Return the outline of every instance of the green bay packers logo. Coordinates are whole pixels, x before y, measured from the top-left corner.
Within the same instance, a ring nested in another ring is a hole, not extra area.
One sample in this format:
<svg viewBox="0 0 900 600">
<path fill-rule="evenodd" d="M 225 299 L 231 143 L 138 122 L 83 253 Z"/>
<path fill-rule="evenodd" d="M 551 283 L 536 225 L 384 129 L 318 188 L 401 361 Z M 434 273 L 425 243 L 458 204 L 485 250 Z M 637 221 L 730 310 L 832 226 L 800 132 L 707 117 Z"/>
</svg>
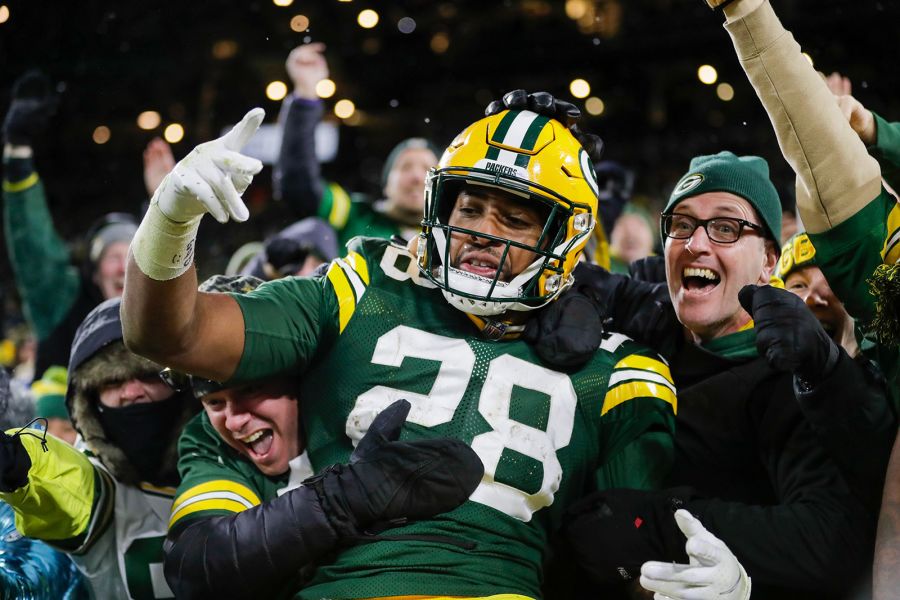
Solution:
<svg viewBox="0 0 900 600">
<path fill-rule="evenodd" d="M 680 195 L 693 189 L 700 185 L 705 178 L 702 174 L 697 173 L 689 175 L 682 179 L 676 187 L 672 195 Z"/>
</svg>

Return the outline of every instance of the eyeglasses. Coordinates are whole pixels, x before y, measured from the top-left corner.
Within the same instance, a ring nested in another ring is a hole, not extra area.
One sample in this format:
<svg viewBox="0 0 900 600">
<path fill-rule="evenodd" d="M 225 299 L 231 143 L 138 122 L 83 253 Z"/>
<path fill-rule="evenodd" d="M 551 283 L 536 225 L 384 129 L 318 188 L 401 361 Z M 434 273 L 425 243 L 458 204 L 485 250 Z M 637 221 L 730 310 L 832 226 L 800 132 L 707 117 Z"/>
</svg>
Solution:
<svg viewBox="0 0 900 600">
<path fill-rule="evenodd" d="M 159 372 L 159 378 L 175 392 L 191 391 L 194 397 L 199 399 L 209 393 L 223 389 L 223 387 L 220 383 L 175 371 L 170 368 L 166 368 Z"/>
<path fill-rule="evenodd" d="M 763 232 L 763 227 L 742 219 L 727 217 L 718 217 L 710 219 L 698 219 L 688 215 L 676 213 L 661 214 L 662 230 L 666 236 L 675 239 L 686 239 L 691 238 L 697 228 L 702 226 L 711 240 L 718 243 L 735 243 L 740 237 L 744 227 Z"/>
</svg>

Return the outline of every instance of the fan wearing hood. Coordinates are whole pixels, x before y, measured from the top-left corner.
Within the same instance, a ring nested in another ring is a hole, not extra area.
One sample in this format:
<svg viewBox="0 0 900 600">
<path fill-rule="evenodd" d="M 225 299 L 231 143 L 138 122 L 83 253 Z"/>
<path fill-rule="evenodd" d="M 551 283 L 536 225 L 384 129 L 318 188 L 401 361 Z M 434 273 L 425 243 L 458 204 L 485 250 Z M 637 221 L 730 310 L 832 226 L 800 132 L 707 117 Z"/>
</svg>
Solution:
<svg viewBox="0 0 900 600">
<path fill-rule="evenodd" d="M 73 340 L 66 404 L 74 425 L 82 437 L 81 452 L 49 434 L 44 440 L 33 430 L 6 440 L 16 461 L 4 461 L 1 497 L 14 508 L 17 529 L 25 535 L 42 540 L 69 553 L 90 584 L 95 598 L 157 598 L 174 597 L 162 576 L 163 544 L 177 480 L 177 438 L 184 425 L 199 409 L 191 394 L 176 392 L 160 379 L 161 366 L 129 352 L 124 346 L 119 315 L 120 300 L 116 297 L 97 306 L 80 325 Z M 12 462 L 19 468 L 8 468 Z"/>
</svg>

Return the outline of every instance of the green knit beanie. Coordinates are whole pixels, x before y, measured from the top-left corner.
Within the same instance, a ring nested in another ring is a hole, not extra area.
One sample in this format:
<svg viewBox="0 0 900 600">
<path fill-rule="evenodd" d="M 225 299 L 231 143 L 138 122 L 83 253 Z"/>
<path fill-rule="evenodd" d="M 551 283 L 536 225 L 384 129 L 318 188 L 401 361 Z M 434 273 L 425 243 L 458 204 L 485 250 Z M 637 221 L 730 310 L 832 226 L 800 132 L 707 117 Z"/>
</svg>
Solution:
<svg viewBox="0 0 900 600">
<path fill-rule="evenodd" d="M 763 158 L 755 156 L 737 156 L 727 150 L 714 155 L 699 156 L 692 159 L 688 172 L 681 178 L 675 187 L 663 212 L 668 214 L 680 202 L 687 198 L 714 191 L 728 192 L 744 198 L 754 207 L 766 229 L 767 237 L 780 245 L 782 207 L 778 194 L 769 177 L 769 166 Z"/>
<path fill-rule="evenodd" d="M 65 403 L 65 396 L 67 384 L 67 372 L 65 368 L 60 366 L 51 366 L 44 374 L 41 379 L 34 382 L 31 387 L 34 394 L 36 407 L 35 414 L 39 417 L 69 419 L 69 415 Z"/>
<path fill-rule="evenodd" d="M 426 149 L 432 151 L 437 161 L 441 158 L 442 152 L 434 143 L 424 138 L 407 138 L 396 145 L 389 154 L 383 166 L 381 181 L 382 187 L 386 186 L 389 176 L 394 164 L 403 152 L 410 149 Z"/>
</svg>

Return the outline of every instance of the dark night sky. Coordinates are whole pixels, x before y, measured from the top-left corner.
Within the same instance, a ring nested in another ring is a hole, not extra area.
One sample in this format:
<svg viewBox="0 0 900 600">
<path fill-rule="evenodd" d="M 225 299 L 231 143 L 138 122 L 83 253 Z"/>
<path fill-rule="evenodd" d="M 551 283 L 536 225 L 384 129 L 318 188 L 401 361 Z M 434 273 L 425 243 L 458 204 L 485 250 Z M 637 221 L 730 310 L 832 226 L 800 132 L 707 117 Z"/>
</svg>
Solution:
<svg viewBox="0 0 900 600">
<path fill-rule="evenodd" d="M 324 42 L 338 94 L 327 102 L 330 108 L 339 97 L 351 98 L 365 117 L 357 127 L 342 126 L 340 157 L 325 173 L 350 188 L 376 193 L 381 161 L 395 141 L 416 133 L 444 144 L 461 128 L 480 115 L 486 101 L 511 88 L 544 89 L 569 99 L 568 81 L 583 76 L 607 105 L 603 116 L 588 118 L 584 126 L 604 136 L 608 156 L 637 169 L 639 191 L 658 198 L 667 193 L 693 155 L 724 150 L 765 155 L 785 188 L 790 188 L 790 173 L 779 152 L 767 120 L 740 69 L 720 19 L 699 0 L 596 0 L 598 31 L 583 33 L 566 14 L 564 1 L 525 0 L 440 2 L 419 0 L 401 2 L 296 0 L 287 8 L 268 1 L 54 2 L 0 0 L 9 7 L 10 19 L 0 26 L 0 109 L 5 113 L 13 80 L 29 67 L 39 67 L 66 86 L 53 128 L 36 146 L 38 167 L 50 193 L 52 209 L 63 234 L 71 238 L 107 209 L 136 210 L 144 196 L 141 174 L 141 150 L 161 130 L 141 131 L 134 121 L 140 111 L 159 110 L 165 123 L 177 120 L 185 125 L 186 137 L 174 147 L 177 159 L 239 118 L 250 106 L 264 106 L 272 123 L 280 105 L 264 97 L 266 82 L 287 78 L 282 65 L 290 49 L 308 39 Z M 855 96 L 891 119 L 900 118 L 896 36 L 900 6 L 896 0 L 774 0 L 776 9 L 821 70 L 841 70 L 853 79 Z M 725 103 L 697 79 L 696 68 L 711 63 L 735 90 L 735 100 Z M 267 208 L 267 170 L 256 185 L 257 208 L 285 219 L 276 206 Z M 375 29 L 364 30 L 355 22 L 358 11 L 374 7 L 382 17 Z M 221 39 L 237 42 L 237 53 L 230 59 L 215 59 L 211 48 Z M 100 123 L 111 127 L 112 139 L 103 146 L 91 142 L 91 132 Z M 294 33 L 288 23 L 296 13 L 310 17 L 309 32 Z M 432 37 L 444 33 L 450 44 L 442 55 L 431 50 Z M 397 23 L 403 16 L 416 20 L 416 30 L 409 34 L 398 32 Z M 245 228 L 231 245 L 252 234 Z"/>
</svg>

